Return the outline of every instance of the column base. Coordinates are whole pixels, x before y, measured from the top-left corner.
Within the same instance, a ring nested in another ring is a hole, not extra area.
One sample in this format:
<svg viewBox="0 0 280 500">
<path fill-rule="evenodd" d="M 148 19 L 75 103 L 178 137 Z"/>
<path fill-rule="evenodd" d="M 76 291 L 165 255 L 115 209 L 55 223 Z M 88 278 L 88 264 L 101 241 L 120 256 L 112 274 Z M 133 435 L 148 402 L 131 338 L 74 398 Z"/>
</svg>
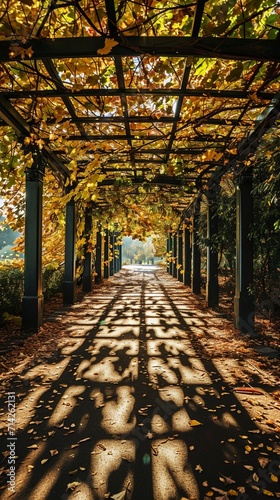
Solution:
<svg viewBox="0 0 280 500">
<path fill-rule="evenodd" d="M 187 275 L 185 272 L 184 277 L 184 285 L 190 287 L 191 285 L 191 274 L 188 273 Z"/>
<path fill-rule="evenodd" d="M 91 292 L 92 290 L 92 276 L 87 276 L 83 275 L 82 282 L 83 283 L 82 286 L 83 292 Z"/>
<path fill-rule="evenodd" d="M 254 334 L 254 322 L 255 308 L 253 302 L 250 297 L 243 298 L 241 295 L 240 297 L 234 296 L 234 324 L 235 328 L 238 328 L 241 332 L 246 333 Z"/>
<path fill-rule="evenodd" d="M 214 307 L 219 305 L 219 286 L 216 280 L 212 282 L 211 281 L 206 284 L 206 300 L 208 304 L 209 307 Z"/>
<path fill-rule="evenodd" d="M 200 277 L 193 277 L 192 280 L 191 287 L 192 293 L 196 294 L 200 294 L 201 292 L 201 282 Z"/>
<path fill-rule="evenodd" d="M 63 301 L 64 305 L 71 305 L 75 303 L 76 301 L 76 281 L 64 281 L 63 286 Z"/>
<path fill-rule="evenodd" d="M 22 328 L 38 329 L 43 323 L 43 313 L 44 299 L 43 295 L 39 296 L 24 296 L 22 300 Z"/>
</svg>

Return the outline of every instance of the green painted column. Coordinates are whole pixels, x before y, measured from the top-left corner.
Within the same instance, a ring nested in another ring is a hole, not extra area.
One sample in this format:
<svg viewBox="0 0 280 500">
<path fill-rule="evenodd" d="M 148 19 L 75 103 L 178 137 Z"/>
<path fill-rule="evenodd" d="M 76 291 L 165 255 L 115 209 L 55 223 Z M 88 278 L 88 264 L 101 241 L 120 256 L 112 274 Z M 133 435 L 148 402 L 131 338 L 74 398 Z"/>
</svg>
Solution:
<svg viewBox="0 0 280 500">
<path fill-rule="evenodd" d="M 184 285 L 189 286 L 191 286 L 191 275 L 192 255 L 191 242 L 190 231 L 188 227 L 184 227 L 184 236 L 183 234 L 184 241 L 184 246 L 183 244 L 184 252 L 183 256 L 184 274 Z"/>
<path fill-rule="evenodd" d="M 121 271 L 122 267 L 122 255 L 123 253 L 122 242 L 120 242 L 121 244 L 119 246 L 119 268 Z"/>
<path fill-rule="evenodd" d="M 199 198 L 196 202 L 195 210 L 193 216 L 193 222 L 192 245 L 192 282 L 191 284 L 192 292 L 196 294 L 200 294 L 201 290 L 201 259 L 200 250 L 198 244 L 198 221 L 200 213 L 200 202 Z"/>
<path fill-rule="evenodd" d="M 218 192 L 216 193 L 210 190 L 208 199 L 207 200 L 207 272 L 206 295 L 206 300 L 209 307 L 213 307 L 219 305 L 219 295 L 218 272 L 218 259 L 217 242 L 215 242 L 215 238 L 217 238 L 218 230 L 217 200 Z"/>
<path fill-rule="evenodd" d="M 110 276 L 113 276 L 114 274 L 114 251 L 115 235 L 113 231 L 111 231 L 110 234 L 109 247 L 110 245 L 110 258 L 111 256 L 110 264 L 109 268 Z"/>
<path fill-rule="evenodd" d="M 172 265 L 172 276 L 175 278 L 177 278 L 177 232 L 172 235 L 172 256 L 173 260 Z"/>
<path fill-rule="evenodd" d="M 63 301 L 65 305 L 70 305 L 76 303 L 76 236 L 77 214 L 76 202 L 72 199 L 66 204 L 66 215 L 65 238 L 65 268 L 64 272 L 63 293 Z"/>
<path fill-rule="evenodd" d="M 102 239 L 101 226 L 102 225 L 98 224 L 98 230 L 96 234 L 96 246 L 95 267 L 95 273 L 96 271 L 95 279 L 95 283 L 98 284 L 102 281 Z"/>
<path fill-rule="evenodd" d="M 253 284 L 253 242 L 249 235 L 252 229 L 253 219 L 252 174 L 240 176 L 240 181 L 236 188 L 236 280 L 236 284 L 234 302 L 234 323 L 235 327 L 246 333 L 254 333 L 254 317 L 255 311 L 254 298 L 251 291 Z"/>
<path fill-rule="evenodd" d="M 118 244 L 120 233 L 117 231 L 115 234 L 115 244 L 114 248 L 115 258 L 115 272 L 119 272 L 120 268 L 120 261 L 119 248 L 119 244 Z"/>
<path fill-rule="evenodd" d="M 105 229 L 104 244 L 104 278 L 107 279 L 109 278 L 110 265 L 109 262 L 109 239 L 110 237 L 108 228 Z"/>
<path fill-rule="evenodd" d="M 85 234 L 86 242 L 84 252 L 85 252 L 84 256 L 83 275 L 83 292 L 92 292 L 92 262 L 93 260 L 92 255 L 92 251 L 89 244 L 92 233 L 92 219 L 91 210 L 88 208 L 86 208 L 85 215 Z"/>
<path fill-rule="evenodd" d="M 168 259 L 169 251 L 169 237 L 167 237 L 166 240 L 166 251 L 167 257 Z M 169 263 L 167 259 L 166 266 L 166 271 L 169 272 Z"/>
<path fill-rule="evenodd" d="M 177 277 L 180 282 L 183 282 L 183 272 L 182 274 L 183 268 L 183 230 L 181 229 L 179 229 L 177 235 L 178 256 L 178 262 Z"/>
<path fill-rule="evenodd" d="M 33 155 L 34 162 L 31 168 L 28 168 L 26 172 L 26 197 L 25 220 L 25 242 L 24 265 L 24 295 L 22 301 L 22 324 L 23 328 L 27 328 L 36 329 L 42 325 L 43 321 L 43 302 L 44 304 L 42 289 L 42 204 L 43 182 L 44 169 L 41 161 L 40 153 L 35 151 Z"/>
<path fill-rule="evenodd" d="M 168 239 L 169 243 L 168 247 L 169 249 L 169 255 L 170 259 L 171 259 L 173 252 L 173 241 L 172 234 L 170 231 L 169 233 Z M 172 261 L 170 260 L 168 264 L 168 271 L 171 276 L 172 274 Z"/>
</svg>

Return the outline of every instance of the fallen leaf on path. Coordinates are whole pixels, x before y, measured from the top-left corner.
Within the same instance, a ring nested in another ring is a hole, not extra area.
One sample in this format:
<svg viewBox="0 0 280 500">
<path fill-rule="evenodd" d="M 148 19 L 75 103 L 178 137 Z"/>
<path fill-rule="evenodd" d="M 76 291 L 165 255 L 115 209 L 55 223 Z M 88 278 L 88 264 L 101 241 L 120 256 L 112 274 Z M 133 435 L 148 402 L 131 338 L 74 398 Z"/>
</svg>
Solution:
<svg viewBox="0 0 280 500">
<path fill-rule="evenodd" d="M 67 486 L 67 490 L 73 490 L 82 483 L 78 482 L 71 482 L 73 483 L 68 483 Z"/>
<path fill-rule="evenodd" d="M 251 471 L 253 471 L 253 466 L 249 465 L 244 465 L 245 468 Z"/>
<path fill-rule="evenodd" d="M 70 475 L 74 475 L 78 473 L 79 469 L 74 469 L 76 470 L 69 471 L 68 475 L 69 474 Z"/>
<path fill-rule="evenodd" d="M 202 423 L 194 419 L 193 420 L 189 420 L 189 425 L 193 427 L 196 426 L 204 425 Z"/>
<path fill-rule="evenodd" d="M 235 483 L 235 481 L 229 477 L 224 476 L 221 474 L 222 477 L 219 477 L 219 480 L 224 483 L 227 484 L 231 484 Z"/>
<path fill-rule="evenodd" d="M 93 439 L 91 437 L 87 437 L 87 438 L 82 439 L 78 441 L 79 444 L 90 440 Z"/>
<path fill-rule="evenodd" d="M 242 393 L 246 394 L 257 395 L 264 395 L 264 392 L 258 389 L 253 388 L 249 387 L 238 387 L 234 389 L 234 392 Z"/>
<path fill-rule="evenodd" d="M 110 498 L 116 500 L 125 500 L 126 498 L 126 492 L 128 491 L 124 490 L 122 491 L 121 492 L 111 496 Z"/>
<path fill-rule="evenodd" d="M 52 449 L 54 450 L 50 450 L 51 457 L 52 456 L 54 456 L 58 454 L 59 453 L 57 449 Z"/>
</svg>

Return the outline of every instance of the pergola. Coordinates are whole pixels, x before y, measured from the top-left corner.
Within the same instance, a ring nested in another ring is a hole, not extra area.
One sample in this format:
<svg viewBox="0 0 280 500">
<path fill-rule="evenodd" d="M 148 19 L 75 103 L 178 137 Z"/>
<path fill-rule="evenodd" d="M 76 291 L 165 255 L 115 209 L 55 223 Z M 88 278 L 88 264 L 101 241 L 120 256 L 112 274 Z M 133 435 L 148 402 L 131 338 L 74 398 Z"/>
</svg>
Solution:
<svg viewBox="0 0 280 500">
<path fill-rule="evenodd" d="M 205 195 L 208 201 L 207 296 L 209 306 L 218 305 L 218 257 L 210 242 L 217 231 L 218 220 L 214 215 L 220 180 L 229 171 L 234 171 L 237 200 L 235 326 L 250 333 L 254 327 L 254 309 L 253 298 L 248 291 L 253 278 L 253 247 L 248 235 L 252 222 L 252 158 L 264 133 L 275 124 L 280 114 L 279 91 L 280 50 L 279 43 L 279 8 L 274 1 L 230 2 L 199 0 L 193 2 L 112 0 L 55 0 L 38 2 L 37 8 L 29 1 L 5 1 L 1 7 L 0 72 L 0 126 L 12 128 L 26 149 L 33 157 L 33 165 L 26 170 L 25 281 L 23 304 L 23 325 L 37 328 L 42 322 L 43 301 L 42 290 L 42 185 L 46 166 L 52 169 L 69 192 L 66 217 L 64 303 L 75 302 L 75 252 L 76 210 L 73 192 L 79 190 L 79 179 L 86 177 L 98 184 L 98 199 L 94 204 L 107 211 L 109 186 L 122 183 L 124 191 L 128 185 L 157 186 L 157 197 L 163 193 L 183 221 L 186 216 L 194 218 L 192 236 L 187 226 L 179 227 L 178 232 L 167 235 L 167 250 L 173 258 L 168 269 L 171 274 L 191 286 L 194 293 L 200 293 L 200 256 L 196 238 L 196 226 L 201 197 Z M 91 255 L 87 253 L 84 266 L 84 290 L 91 290 Z M 109 243 L 114 244 L 115 234 L 107 234 L 103 251 L 108 261 Z M 97 245 L 97 275 L 101 273 L 101 244 L 100 235 Z M 106 277 L 120 267 L 118 262 L 106 268 Z M 87 230 L 92 227 L 89 208 L 85 212 Z M 178 273 L 176 263 L 183 267 L 184 273 Z"/>
</svg>

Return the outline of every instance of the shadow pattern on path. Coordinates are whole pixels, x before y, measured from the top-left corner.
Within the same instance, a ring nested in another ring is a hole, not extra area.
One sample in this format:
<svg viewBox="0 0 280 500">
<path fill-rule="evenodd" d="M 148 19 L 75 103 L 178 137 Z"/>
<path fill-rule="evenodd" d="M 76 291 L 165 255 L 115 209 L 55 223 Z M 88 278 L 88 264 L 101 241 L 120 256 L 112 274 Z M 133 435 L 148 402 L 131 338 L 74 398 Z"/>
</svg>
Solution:
<svg viewBox="0 0 280 500">
<path fill-rule="evenodd" d="M 254 395 L 237 394 L 233 389 L 247 381 L 263 390 L 257 401 L 267 409 L 275 409 L 275 402 L 269 393 L 272 386 L 265 378 L 231 348 L 231 339 L 228 339 L 228 357 L 212 348 L 218 331 L 222 337 L 221 318 L 213 313 L 193 310 L 185 287 L 162 271 L 137 268 L 122 271 L 113 277 L 107 291 L 90 294 L 79 306 L 72 308 L 73 324 L 68 327 L 68 340 L 47 362 L 37 363 L 12 380 L 7 392 L 15 392 L 17 429 L 14 439 L 16 454 L 16 492 L 8 491 L 7 482 L 9 449 L 7 438 L 7 394 L 2 398 L 4 431 L 1 437 L 1 448 L 4 452 L 1 472 L 2 488 L 0 498 L 22 500 L 98 500 L 109 498 L 144 500 L 171 500 L 215 498 L 246 500 L 277 496 L 280 475 L 279 436 L 265 419 L 265 413 L 259 418 L 255 411 Z M 56 315 L 57 321 L 63 321 L 63 316 Z"/>
</svg>

